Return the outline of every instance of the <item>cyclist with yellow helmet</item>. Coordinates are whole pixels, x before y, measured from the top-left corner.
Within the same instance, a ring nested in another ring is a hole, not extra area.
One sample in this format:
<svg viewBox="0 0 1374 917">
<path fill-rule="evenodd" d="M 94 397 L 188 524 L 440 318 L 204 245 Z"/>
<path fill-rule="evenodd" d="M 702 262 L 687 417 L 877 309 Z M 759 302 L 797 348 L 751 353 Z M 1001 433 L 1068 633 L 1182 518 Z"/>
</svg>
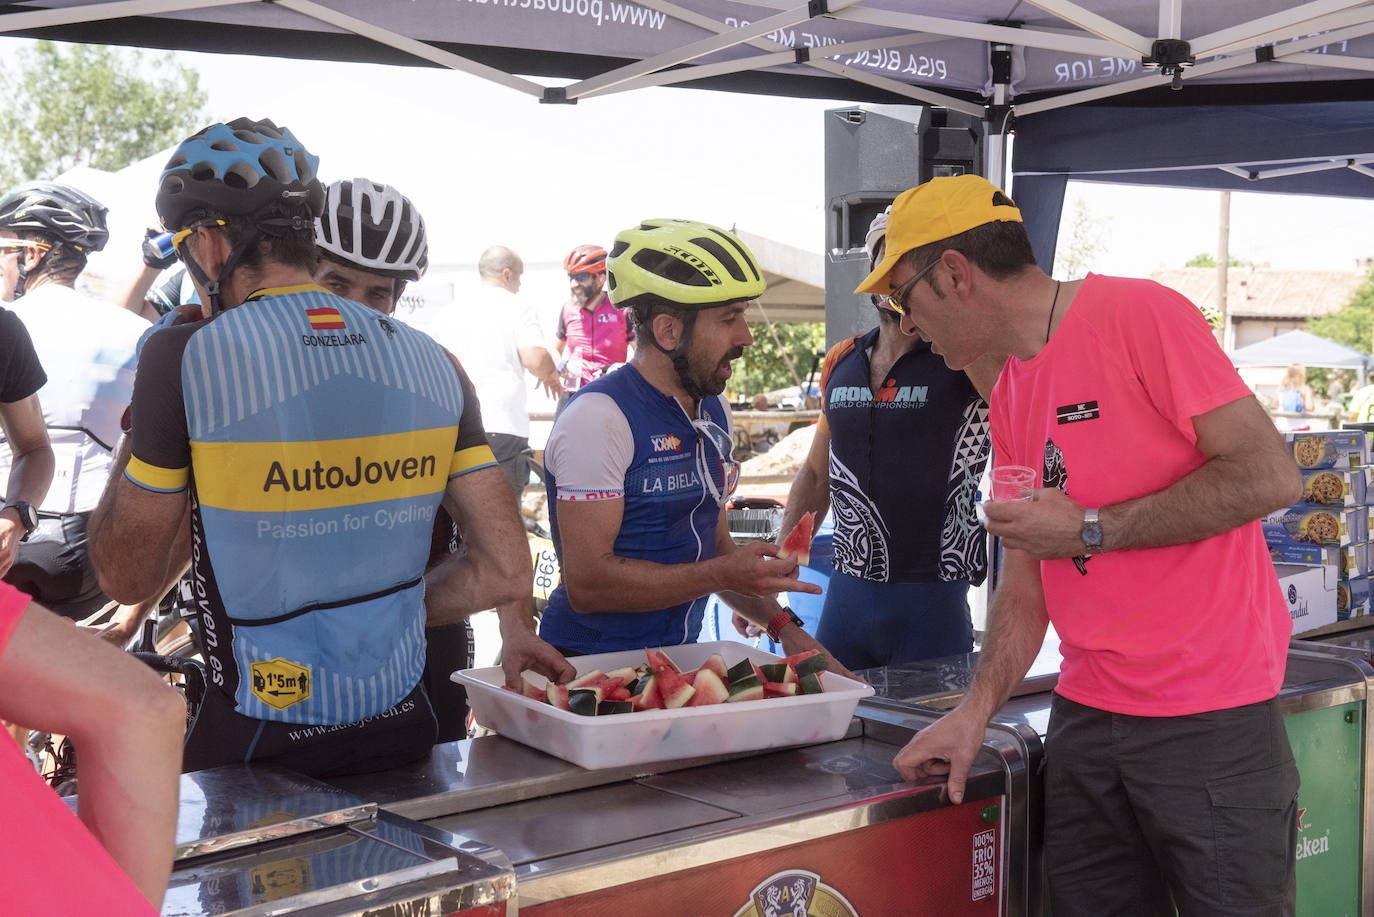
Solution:
<svg viewBox="0 0 1374 917">
<path fill-rule="evenodd" d="M 819 592 L 819 588 L 797 580 L 797 560 L 780 558 L 777 546 L 764 543 L 734 546 L 725 523 L 724 505 L 739 475 L 733 458 L 730 409 L 722 394 L 734 362 L 752 342 L 744 311 L 766 288 L 761 269 L 747 247 L 734 234 L 698 221 L 656 219 L 619 233 L 609 254 L 607 284 L 611 301 L 630 314 L 639 344 L 630 362 L 581 388 L 556 423 L 545 451 L 546 481 L 553 532 L 564 576 L 544 612 L 540 635 L 569 655 L 695 642 L 708 596 L 717 591 L 742 615 L 774 633 L 790 654 L 819 646 L 772 597 L 780 591 Z"/>
</svg>

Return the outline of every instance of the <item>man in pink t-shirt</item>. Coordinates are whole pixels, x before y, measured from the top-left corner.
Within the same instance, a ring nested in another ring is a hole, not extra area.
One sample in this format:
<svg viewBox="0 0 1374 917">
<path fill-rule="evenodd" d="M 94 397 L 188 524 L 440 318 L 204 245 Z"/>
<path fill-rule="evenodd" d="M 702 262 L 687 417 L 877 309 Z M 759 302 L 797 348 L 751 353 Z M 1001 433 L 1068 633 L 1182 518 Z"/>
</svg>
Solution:
<svg viewBox="0 0 1374 917">
<path fill-rule="evenodd" d="M 986 503 L 989 532 L 1000 537 L 1006 553 L 978 671 L 962 704 L 903 748 L 893 763 L 907 780 L 943 776 L 956 803 L 990 717 L 1005 703 L 1055 624 L 1064 657 L 1046 738 L 1046 864 L 1051 908 L 1056 916 L 1122 913 L 1200 915 L 1293 914 L 1297 773 L 1277 702 L 1291 624 L 1256 520 L 1299 499 L 1298 472 L 1271 422 L 1217 345 L 1199 310 L 1180 295 L 1151 282 L 1098 276 L 1061 284 L 1038 270 L 1018 211 L 1011 199 L 977 175 L 933 180 L 898 197 L 889 222 L 887 254 L 858 291 L 890 294 L 908 332 L 921 334 L 955 371 L 988 352 L 1012 354 L 993 391 L 991 421 L 996 465 L 1029 465 L 1037 476 L 1032 501 Z"/>
</svg>

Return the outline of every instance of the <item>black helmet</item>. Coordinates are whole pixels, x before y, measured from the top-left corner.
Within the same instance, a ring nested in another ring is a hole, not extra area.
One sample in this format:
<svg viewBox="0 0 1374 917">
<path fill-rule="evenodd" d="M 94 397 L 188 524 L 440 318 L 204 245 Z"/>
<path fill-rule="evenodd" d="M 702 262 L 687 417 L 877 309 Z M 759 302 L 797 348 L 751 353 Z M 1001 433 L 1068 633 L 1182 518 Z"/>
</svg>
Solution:
<svg viewBox="0 0 1374 917">
<path fill-rule="evenodd" d="M 0 228 L 15 231 L 38 231 L 52 236 L 82 257 L 103 249 L 109 237 L 106 219 L 107 208 L 87 195 L 71 186 L 49 182 L 33 182 L 14 189 L 0 199 Z"/>
<path fill-rule="evenodd" d="M 187 227 L 199 214 L 242 215 L 254 213 L 275 201 L 295 199 L 308 206 L 312 217 L 321 214 L 325 193 L 316 175 L 319 159 L 304 148 L 289 129 L 277 127 L 271 120 L 255 121 L 243 117 L 227 123 L 215 123 L 183 141 L 174 152 L 160 177 L 155 206 L 165 228 L 174 231 Z"/>
</svg>

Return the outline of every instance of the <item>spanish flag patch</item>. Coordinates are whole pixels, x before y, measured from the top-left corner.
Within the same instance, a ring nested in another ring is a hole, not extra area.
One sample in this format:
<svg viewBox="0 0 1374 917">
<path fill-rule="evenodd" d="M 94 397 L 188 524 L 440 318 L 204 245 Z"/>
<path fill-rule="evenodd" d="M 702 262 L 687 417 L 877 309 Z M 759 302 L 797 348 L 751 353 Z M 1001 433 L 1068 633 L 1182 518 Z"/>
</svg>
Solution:
<svg viewBox="0 0 1374 917">
<path fill-rule="evenodd" d="M 307 308 L 306 312 L 313 330 L 346 330 L 346 325 L 341 314 L 337 309 L 331 307 Z"/>
</svg>

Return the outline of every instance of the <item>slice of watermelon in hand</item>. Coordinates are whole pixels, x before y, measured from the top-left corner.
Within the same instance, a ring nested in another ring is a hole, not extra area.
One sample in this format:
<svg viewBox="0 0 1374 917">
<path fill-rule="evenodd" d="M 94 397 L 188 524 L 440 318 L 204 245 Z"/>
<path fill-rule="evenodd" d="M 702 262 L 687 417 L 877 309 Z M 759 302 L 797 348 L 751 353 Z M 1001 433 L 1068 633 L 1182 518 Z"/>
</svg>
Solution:
<svg viewBox="0 0 1374 917">
<path fill-rule="evenodd" d="M 780 544 L 781 550 L 779 557 L 784 559 L 795 557 L 800 565 L 809 565 L 809 550 L 814 533 L 815 511 L 805 513 Z"/>
</svg>

